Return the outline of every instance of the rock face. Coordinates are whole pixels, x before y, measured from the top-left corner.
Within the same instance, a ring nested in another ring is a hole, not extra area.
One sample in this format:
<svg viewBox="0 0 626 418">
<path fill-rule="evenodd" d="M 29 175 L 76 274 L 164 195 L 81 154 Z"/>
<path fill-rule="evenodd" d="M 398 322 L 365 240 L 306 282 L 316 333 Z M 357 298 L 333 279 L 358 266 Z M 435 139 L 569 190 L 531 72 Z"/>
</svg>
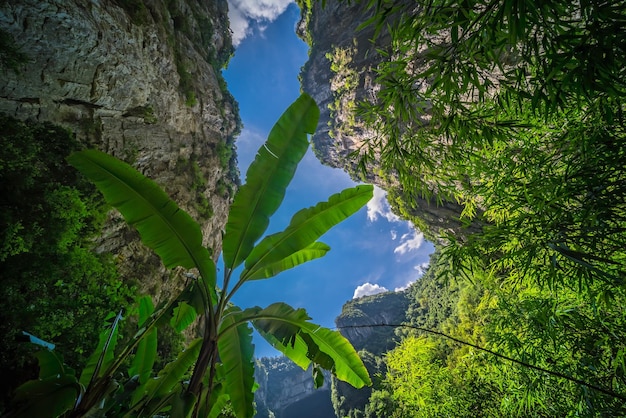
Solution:
<svg viewBox="0 0 626 418">
<path fill-rule="evenodd" d="M 382 355 L 395 347 L 400 338 L 396 334 L 396 327 L 371 327 L 367 325 L 379 325 L 383 324 L 396 325 L 404 322 L 410 302 L 408 292 L 386 292 L 352 300 L 343 305 L 341 314 L 335 320 L 338 329 L 352 344 L 359 353 L 367 369 L 372 377 L 379 373 L 376 357 Z M 370 387 L 356 389 L 346 383 L 333 379 L 332 391 L 331 395 L 334 409 L 337 417 L 352 416 L 357 416 L 356 411 L 364 411 L 372 391 Z"/>
<path fill-rule="evenodd" d="M 360 25 L 372 16 L 372 11 L 366 8 L 367 1 L 313 1 L 310 9 L 303 3 L 301 18 L 297 28 L 298 35 L 310 44 L 309 59 L 301 73 L 302 89 L 313 97 L 320 107 L 321 112 L 318 127 L 312 138 L 314 151 L 322 163 L 344 169 L 354 178 L 362 179 L 362 174 L 357 165 L 359 148 L 377 136 L 354 113 L 355 105 L 362 101 L 374 102 L 379 87 L 376 83 L 376 66 L 385 59 L 386 53 L 391 53 L 390 36 L 383 30 L 375 37 L 375 25 L 370 25 L 360 29 Z M 436 240 L 441 233 L 450 232 L 461 235 L 470 232 L 458 219 L 464 208 L 456 202 L 439 199 L 434 189 L 432 198 L 426 199 L 421 196 L 400 191 L 395 192 L 399 202 L 394 206 L 404 208 L 404 216 L 414 217 L 415 222 L 431 240 Z M 389 191 L 398 187 L 397 182 L 392 173 L 380 173 L 380 162 L 374 161 L 369 164 L 365 179 Z M 416 7 L 411 0 L 394 2 L 394 6 L 405 7 Z"/>
<path fill-rule="evenodd" d="M 356 168 L 348 159 L 348 155 L 362 144 L 364 139 L 372 135 L 360 125 L 356 124 L 349 112 L 355 101 L 370 97 L 376 88 L 373 78 L 376 65 L 383 59 L 374 48 L 383 46 L 389 41 L 386 35 L 378 39 L 374 46 L 370 41 L 374 32 L 368 30 L 357 31 L 358 26 L 371 15 L 360 2 L 348 2 L 328 1 L 323 8 L 321 2 L 313 0 L 311 10 L 303 4 L 297 30 L 298 35 L 311 45 L 309 58 L 301 73 L 301 81 L 303 90 L 312 96 L 320 108 L 320 116 L 318 126 L 312 138 L 314 152 L 321 162 L 330 166 L 346 169 L 353 176 Z"/>
<path fill-rule="evenodd" d="M 304 371 L 285 357 L 263 358 L 257 361 L 255 371 L 255 378 L 260 387 L 255 394 L 255 399 L 257 410 L 256 418 L 299 418 L 307 416 L 319 418 L 333 418 L 332 406 L 330 400 L 330 373 L 324 373 L 325 378 L 324 385 L 318 389 L 314 388 L 311 370 Z M 315 398 L 313 411 L 310 406 L 305 409 L 300 406 Z"/>
<path fill-rule="evenodd" d="M 358 350 L 364 349 L 374 354 L 379 355 L 395 346 L 396 339 L 393 327 L 367 327 L 367 325 L 394 324 L 399 324 L 405 321 L 406 314 L 409 304 L 409 300 L 405 292 L 386 292 L 352 300 L 343 305 L 341 314 L 335 320 L 338 329 L 353 345 Z"/>
<path fill-rule="evenodd" d="M 345 416 L 352 409 L 363 409 L 372 390 L 368 388 L 356 390 L 347 384 L 331 378 L 329 374 L 325 372 L 325 382 L 322 388 L 315 390 L 310 370 L 304 371 L 284 357 L 257 359 L 255 377 L 260 386 L 255 395 L 257 410 L 256 418 L 301 418 L 305 417 L 318 418 L 331 418 L 337 416 Z M 347 302 L 335 322 L 340 331 L 354 346 L 357 350 L 364 350 L 371 354 L 361 356 L 372 377 L 376 371 L 375 365 L 369 361 L 373 355 L 380 355 L 394 347 L 397 341 L 395 329 L 391 327 L 360 327 L 365 325 L 380 324 L 397 324 L 405 321 L 409 300 L 407 292 L 387 292 L 378 295 L 368 296 Z M 331 403 L 331 385 L 333 399 Z"/>
<path fill-rule="evenodd" d="M 236 103 L 225 87 L 219 71 L 232 52 L 228 22 L 226 0 L 208 2 L 151 0 L 137 1 L 24 0 L 0 2 L 0 29 L 11 36 L 29 61 L 16 72 L 5 71 L 0 82 L 0 111 L 17 118 L 51 122 L 67 127 L 88 147 L 95 147 L 127 161 L 165 188 L 169 195 L 202 224 L 206 244 L 218 254 L 221 247 L 220 235 L 238 178 L 232 147 L 240 126 Z M 160 261 L 142 246 L 134 232 L 128 229 L 118 215 L 111 214 L 111 218 L 97 246 L 99 251 L 112 251 L 119 260 L 122 273 L 141 279 L 152 275 L 153 281 L 143 283 L 143 291 L 165 291 L 159 283 L 171 275 L 160 267 Z"/>
</svg>

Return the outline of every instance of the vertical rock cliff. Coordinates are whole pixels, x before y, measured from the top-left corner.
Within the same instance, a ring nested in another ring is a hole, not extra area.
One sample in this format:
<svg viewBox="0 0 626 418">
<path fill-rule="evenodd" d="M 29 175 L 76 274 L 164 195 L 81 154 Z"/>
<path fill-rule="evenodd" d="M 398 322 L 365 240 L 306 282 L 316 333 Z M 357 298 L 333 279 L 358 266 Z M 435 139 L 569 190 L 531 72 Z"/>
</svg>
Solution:
<svg viewBox="0 0 626 418">
<path fill-rule="evenodd" d="M 312 139 L 315 154 L 322 163 L 344 169 L 354 178 L 362 179 L 363 174 L 358 167 L 360 149 L 376 136 L 375 132 L 359 119 L 355 112 L 358 102 L 375 102 L 377 93 L 380 87 L 376 82 L 378 64 L 392 56 L 391 39 L 384 26 L 378 34 L 375 25 L 360 26 L 372 16 L 374 10 L 368 10 L 366 1 L 349 1 L 330 0 L 325 2 L 317 1 L 301 2 L 302 14 L 297 29 L 298 35 L 310 45 L 309 59 L 300 74 L 303 91 L 307 92 L 317 101 L 321 111 L 318 127 Z M 382 173 L 379 162 L 375 161 L 368 165 L 364 180 L 378 185 L 394 195 L 390 202 L 397 212 L 409 217 L 432 240 L 436 240 L 441 233 L 450 232 L 464 234 L 473 229 L 462 224 L 458 219 L 464 208 L 455 201 L 446 201 L 433 190 L 432 196 L 427 198 L 410 190 L 401 190 L 393 173 Z M 414 1 L 394 1 L 394 7 L 415 7 Z"/>
<path fill-rule="evenodd" d="M 317 418 L 329 418 L 334 417 L 330 400 L 330 373 L 324 371 L 324 386 L 315 390 L 311 370 L 304 371 L 284 356 L 275 358 L 263 358 L 256 361 L 255 378 L 260 387 L 255 393 L 255 399 L 257 411 L 256 418 L 302 418 L 306 417 Z"/>
<path fill-rule="evenodd" d="M 28 61 L 15 72 L 4 71 L 0 85 L 0 112 L 19 119 L 52 122 L 70 129 L 86 147 L 95 147 L 127 161 L 165 188 L 166 192 L 202 225 L 206 243 L 217 255 L 221 247 L 221 234 L 238 176 L 233 148 L 234 138 L 240 128 L 237 104 L 227 90 L 220 70 L 233 52 L 228 24 L 226 0 L 203 2 L 192 0 L 24 0 L 0 2 L 0 29 L 11 37 Z M 118 215 L 112 215 L 97 245 L 98 251 L 111 251 L 117 256 L 122 274 L 140 279 L 140 290 L 148 291 L 158 297 L 161 292 L 169 292 L 166 283 L 171 274 L 162 268 L 159 259 L 141 245 L 135 232 L 129 229 Z"/>
<path fill-rule="evenodd" d="M 340 314 L 335 321 L 337 327 L 359 352 L 360 356 L 372 377 L 380 374 L 378 357 L 395 347 L 400 338 L 396 334 L 396 327 L 367 327 L 371 325 L 390 324 L 395 325 L 403 323 L 407 318 L 407 311 L 411 300 L 408 292 L 386 292 L 352 300 L 345 303 Z M 331 395 L 333 406 L 337 417 L 354 416 L 361 416 L 372 392 L 372 387 L 356 389 L 350 385 L 333 378 Z"/>
</svg>

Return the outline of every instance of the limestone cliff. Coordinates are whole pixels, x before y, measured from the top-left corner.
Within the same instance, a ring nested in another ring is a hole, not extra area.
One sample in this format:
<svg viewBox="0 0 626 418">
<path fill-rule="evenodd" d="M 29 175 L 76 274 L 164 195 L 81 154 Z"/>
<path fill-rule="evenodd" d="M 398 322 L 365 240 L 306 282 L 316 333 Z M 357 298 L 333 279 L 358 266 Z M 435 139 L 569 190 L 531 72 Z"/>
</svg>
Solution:
<svg viewBox="0 0 626 418">
<path fill-rule="evenodd" d="M 308 93 L 317 101 L 321 111 L 319 123 L 312 140 L 315 153 L 322 163 L 344 169 L 353 177 L 361 180 L 362 172 L 357 168 L 359 149 L 376 136 L 355 114 L 356 105 L 362 101 L 375 102 L 379 87 L 376 82 L 376 67 L 392 53 L 389 36 L 384 29 L 375 37 L 375 25 L 360 27 L 373 13 L 366 8 L 367 1 L 352 1 L 329 0 L 310 2 L 310 8 L 304 0 L 300 2 L 302 10 L 301 18 L 296 31 L 310 46 L 309 59 L 300 73 L 302 90 Z M 435 240 L 442 232 L 465 233 L 469 230 L 458 219 L 464 208 L 455 201 L 445 201 L 434 191 L 430 199 L 409 191 L 400 190 L 393 173 L 381 173 L 379 162 L 375 161 L 368 165 L 364 180 L 378 185 L 386 190 L 394 192 L 396 202 L 391 202 L 395 209 L 411 219 L 431 240 Z M 415 3 L 409 0 L 401 0 L 393 3 L 399 7 L 414 7 Z"/>
<path fill-rule="evenodd" d="M 217 255 L 221 247 L 220 236 L 238 177 L 233 150 L 234 138 L 240 127 L 237 105 L 225 86 L 219 71 L 233 52 L 228 25 L 226 0 L 203 2 L 192 0 L 95 0 L 86 2 L 78 0 L 11 0 L 0 3 L 0 29 L 11 36 L 19 49 L 29 60 L 15 72 L 4 71 L 0 84 L 0 112 L 22 119 L 53 122 L 71 129 L 79 140 L 89 147 L 96 147 L 127 161 L 164 187 L 168 194 L 202 224 L 206 243 Z M 97 246 L 98 251 L 111 251 L 117 256 L 122 274 L 140 279 L 142 289 L 158 297 L 161 292 L 169 293 L 166 283 L 171 274 L 162 268 L 159 260 L 139 242 L 137 235 L 127 227 L 118 215 L 113 214 Z"/>
<path fill-rule="evenodd" d="M 399 340 L 395 327 L 367 327 L 367 325 L 398 324 L 405 322 L 410 300 L 409 292 L 386 292 L 351 300 L 344 304 L 341 314 L 335 320 L 337 327 L 359 352 L 361 357 L 371 376 L 375 376 L 381 372 L 377 358 L 395 347 Z M 370 387 L 356 389 L 345 383 L 333 378 L 331 395 L 335 412 L 337 417 L 356 416 L 356 411 L 364 411 L 372 391 Z"/>
<path fill-rule="evenodd" d="M 255 378 L 260 387 L 254 395 L 257 408 L 257 418 L 298 418 L 309 417 L 322 418 L 340 416 L 345 416 L 353 409 L 363 410 L 371 392 L 371 388 L 356 389 L 325 374 L 325 385 L 319 389 L 314 389 L 310 370 L 304 371 L 284 357 L 257 359 Z M 397 324 L 405 321 L 410 300 L 407 292 L 386 292 L 349 301 L 343 306 L 342 311 L 335 321 L 340 331 L 354 346 L 359 352 L 372 377 L 377 371 L 375 357 L 395 347 L 398 339 L 394 328 L 382 327 L 360 327 L 364 325 L 379 324 Z"/>
<path fill-rule="evenodd" d="M 324 385 L 318 389 L 314 388 L 311 370 L 304 371 L 285 357 L 263 358 L 256 361 L 255 378 L 260 387 L 255 393 L 255 399 L 257 410 L 256 418 L 301 418 L 305 417 L 326 418 L 334 417 L 330 400 L 330 376 L 329 372 L 324 372 L 325 380 Z"/>
<path fill-rule="evenodd" d="M 353 345 L 358 350 L 364 349 L 374 354 L 379 355 L 395 346 L 396 340 L 394 329 L 385 327 L 379 328 L 363 327 L 368 325 L 385 324 L 398 324 L 404 322 L 409 304 L 409 300 L 405 292 L 386 292 L 352 300 L 345 303 L 340 314 L 335 321 L 338 329 Z"/>
</svg>

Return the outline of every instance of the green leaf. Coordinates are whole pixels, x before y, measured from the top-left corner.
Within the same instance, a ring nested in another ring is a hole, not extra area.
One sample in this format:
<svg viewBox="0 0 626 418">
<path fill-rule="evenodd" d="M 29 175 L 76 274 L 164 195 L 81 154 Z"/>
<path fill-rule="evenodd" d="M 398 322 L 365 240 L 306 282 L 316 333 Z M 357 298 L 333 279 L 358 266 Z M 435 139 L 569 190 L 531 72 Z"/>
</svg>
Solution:
<svg viewBox="0 0 626 418">
<path fill-rule="evenodd" d="M 56 418 L 73 407 L 80 392 L 80 387 L 74 375 L 57 375 L 41 380 L 32 380 L 25 383 L 16 389 L 14 401 L 19 402 L 27 401 L 27 403 L 12 416 L 29 418 L 33 417 L 52 418 Z"/>
<path fill-rule="evenodd" d="M 269 223 L 269 218 L 278 208 L 283 200 L 286 188 L 292 179 L 298 164 L 304 155 L 308 147 L 307 133 L 312 134 L 316 128 L 319 116 L 319 109 L 313 99 L 303 93 L 283 114 L 271 130 L 267 141 L 259 150 L 246 175 L 246 182 L 238 191 L 231 207 L 223 241 L 223 255 L 226 268 L 232 269 L 240 265 L 249 254 L 255 243 L 264 233 Z"/>
<path fill-rule="evenodd" d="M 87 362 L 81 374 L 79 381 L 81 385 L 88 387 L 93 380 L 101 376 L 101 372 L 106 371 L 114 363 L 114 352 L 117 341 L 119 327 L 118 326 L 119 322 L 122 318 L 120 310 L 111 325 L 107 323 L 106 329 L 100 333 L 98 346 Z"/>
<path fill-rule="evenodd" d="M 252 330 L 247 323 L 240 323 L 239 318 L 242 312 L 237 308 L 233 307 L 226 312 L 223 320 L 218 339 L 218 345 L 219 355 L 224 368 L 224 384 L 226 392 L 230 398 L 235 415 L 240 418 L 251 418 L 254 414 L 254 408 L 253 404 L 254 398 L 254 363 L 253 359 L 254 349 L 252 342 Z"/>
<path fill-rule="evenodd" d="M 44 349 L 35 353 L 35 357 L 38 359 L 39 371 L 39 379 L 45 379 L 61 375 L 65 375 L 66 373 L 65 367 L 63 363 L 57 356 L 54 352 Z"/>
<path fill-rule="evenodd" d="M 324 256 L 330 249 L 329 245 L 319 242 L 315 242 L 302 250 L 298 251 L 283 259 L 265 266 L 256 269 L 248 274 L 246 278 L 248 280 L 253 280 L 269 278 L 275 276 L 280 273 L 304 263 Z"/>
<path fill-rule="evenodd" d="M 209 402 L 202 405 L 201 408 L 201 416 L 205 416 L 208 418 L 217 418 L 228 403 L 229 397 L 225 392 L 222 384 L 216 384 L 211 393 L 211 398 Z"/>
<path fill-rule="evenodd" d="M 133 395 L 132 408 L 125 416 L 152 416 L 173 401 L 174 396 L 179 396 L 181 388 L 181 380 L 193 365 L 197 359 L 202 345 L 202 337 L 192 341 L 186 349 L 179 353 L 178 357 L 173 361 L 167 364 L 159 373 L 157 378 L 149 380 L 147 384 L 138 389 Z"/>
<path fill-rule="evenodd" d="M 308 322 L 302 325 L 302 332 L 311 337 L 314 342 L 318 345 L 320 350 L 332 358 L 335 363 L 335 370 L 331 370 L 337 378 L 350 384 L 356 388 L 360 388 L 366 385 L 370 386 L 372 383 L 368 372 L 354 348 L 346 338 L 341 335 L 338 331 L 333 331 Z"/>
<path fill-rule="evenodd" d="M 168 417 L 173 418 L 189 418 L 193 416 L 194 408 L 197 402 L 197 399 L 195 395 L 191 393 L 185 391 L 185 392 L 176 394 L 172 402 L 172 407 Z"/>
<path fill-rule="evenodd" d="M 136 352 L 128 372 L 130 378 L 138 374 L 140 384 L 145 384 L 148 380 L 151 374 L 154 363 L 156 359 L 157 349 L 157 328 L 151 328 L 140 341 L 137 346 Z M 139 327 L 144 327 L 154 311 L 154 307 L 150 296 L 143 296 L 139 302 Z"/>
<path fill-rule="evenodd" d="M 242 281 L 252 277 L 258 277 L 259 271 L 308 247 L 331 228 L 349 217 L 356 212 L 372 198 L 373 192 L 373 185 L 360 185 L 353 188 L 346 189 L 341 192 L 331 196 L 327 202 L 320 202 L 316 206 L 302 210 L 294 215 L 288 227 L 283 231 L 266 237 L 253 249 L 250 255 L 246 260 L 246 269 L 242 274 Z"/>
<path fill-rule="evenodd" d="M 180 302 L 177 308 L 175 308 L 170 324 L 178 332 L 180 332 L 187 328 L 196 318 L 197 316 L 196 310 L 188 304 L 184 302 Z"/>
<path fill-rule="evenodd" d="M 157 378 L 149 381 L 146 387 L 148 393 L 147 398 L 150 399 L 156 398 L 157 399 L 169 394 L 176 385 L 179 384 L 182 378 L 196 361 L 202 344 L 202 337 L 192 341 L 188 347 L 178 355 L 177 359 L 166 365 L 164 369 L 160 372 Z"/>
<path fill-rule="evenodd" d="M 318 364 L 314 364 L 312 369 L 312 373 L 314 382 L 314 386 L 316 390 L 323 386 L 324 382 L 324 376 L 322 371 Z"/>
<path fill-rule="evenodd" d="M 368 372 L 355 350 L 347 339 L 338 332 L 327 329 L 308 321 L 309 317 L 303 309 L 296 310 L 284 303 L 275 303 L 264 309 L 255 308 L 245 311 L 240 320 L 251 321 L 257 330 L 275 347 L 304 369 L 308 368 L 312 361 L 331 371 L 338 378 L 357 388 L 372 384 Z"/>
<path fill-rule="evenodd" d="M 203 278 L 211 281 L 211 297 L 215 301 L 215 266 L 207 250 L 202 244 L 202 235 L 199 225 L 184 211 L 175 204 L 158 185 L 127 164 L 111 156 L 96 150 L 86 150 L 69 155 L 68 161 L 92 181 L 103 194 L 107 202 L 121 212 L 127 223 L 136 227 L 143 243 L 156 252 L 168 268 L 179 266 L 187 268 L 198 268 Z"/>
</svg>

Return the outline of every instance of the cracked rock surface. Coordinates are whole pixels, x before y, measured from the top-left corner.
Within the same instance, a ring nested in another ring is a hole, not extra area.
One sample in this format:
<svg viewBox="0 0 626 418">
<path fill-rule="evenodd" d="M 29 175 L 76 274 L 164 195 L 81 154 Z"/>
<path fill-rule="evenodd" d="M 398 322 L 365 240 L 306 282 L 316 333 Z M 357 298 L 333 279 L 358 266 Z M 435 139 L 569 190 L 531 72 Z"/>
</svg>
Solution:
<svg viewBox="0 0 626 418">
<path fill-rule="evenodd" d="M 220 82 L 220 57 L 229 56 L 232 50 L 228 25 L 226 0 L 208 2 L 145 0 L 140 19 L 112 0 L 22 0 L 0 2 L 0 28 L 12 36 L 16 44 L 29 60 L 17 73 L 5 70 L 0 81 L 0 111 L 19 119 L 51 122 L 69 128 L 86 147 L 95 147 L 127 161 L 161 185 L 175 201 L 201 223 L 207 245 L 218 255 L 221 248 L 221 235 L 237 178 L 220 160 L 220 150 L 231 146 L 240 126 L 236 103 Z M 129 229 L 116 213 L 112 212 L 108 224 L 96 244 L 98 251 L 112 251 L 119 261 L 122 273 L 140 279 L 140 290 L 170 293 L 167 283 L 173 274 L 160 266 L 160 262 L 139 242 L 137 234 Z"/>
</svg>

